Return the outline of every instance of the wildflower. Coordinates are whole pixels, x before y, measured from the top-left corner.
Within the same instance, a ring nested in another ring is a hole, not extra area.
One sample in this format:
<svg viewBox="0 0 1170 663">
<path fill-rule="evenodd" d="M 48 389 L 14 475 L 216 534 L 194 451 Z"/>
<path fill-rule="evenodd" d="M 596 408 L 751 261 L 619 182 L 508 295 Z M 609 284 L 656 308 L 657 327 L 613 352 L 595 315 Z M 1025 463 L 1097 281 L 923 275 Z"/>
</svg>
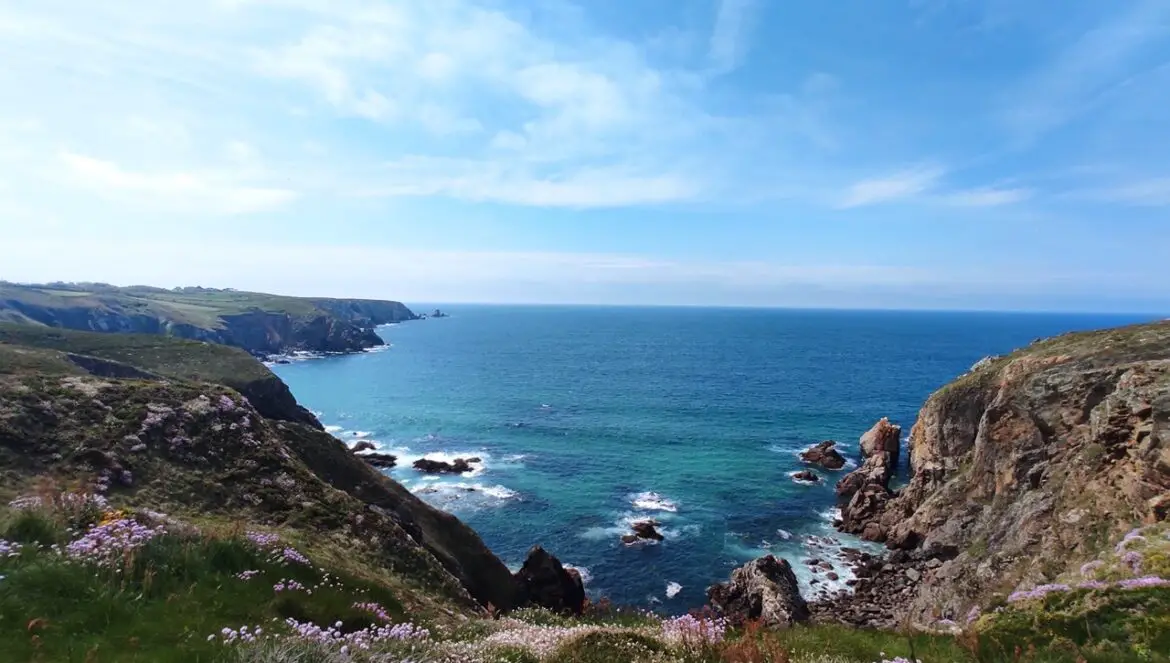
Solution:
<svg viewBox="0 0 1170 663">
<path fill-rule="evenodd" d="M 258 570 L 246 570 L 235 575 L 238 579 L 246 581 L 262 573 Z"/>
<path fill-rule="evenodd" d="M 1146 542 L 1146 538 L 1141 534 L 1142 530 L 1139 528 L 1133 530 L 1126 534 L 1122 541 L 1117 544 L 1115 551 L 1118 554 L 1123 553 L 1129 545 L 1135 542 Z"/>
<path fill-rule="evenodd" d="M 65 555 L 77 561 L 93 563 L 99 566 L 109 566 L 128 552 L 143 546 L 152 539 L 166 533 L 163 527 L 149 527 L 127 518 L 120 518 L 109 522 L 91 527 L 84 536 L 68 544 L 64 550 Z"/>
<path fill-rule="evenodd" d="M 723 641 L 726 631 L 726 623 L 721 619 L 696 618 L 690 614 L 665 620 L 662 625 L 664 639 L 675 644 L 713 644 Z"/>
<path fill-rule="evenodd" d="M 1117 585 L 1120 588 L 1129 590 L 1156 587 L 1163 587 L 1170 586 L 1170 581 L 1156 576 L 1147 576 L 1145 577 L 1130 579 L 1120 581 Z"/>
<path fill-rule="evenodd" d="M 246 535 L 247 540 L 257 547 L 265 549 L 274 547 L 280 540 L 279 534 L 271 533 L 267 533 L 252 531 L 248 531 Z"/>
<path fill-rule="evenodd" d="M 22 548 L 22 545 L 18 543 L 0 539 L 0 559 L 16 557 L 19 555 Z"/>
<path fill-rule="evenodd" d="M 966 616 L 966 621 L 968 625 L 972 624 L 979 619 L 982 613 L 982 609 L 978 606 L 973 606 Z"/>
<path fill-rule="evenodd" d="M 1050 593 L 1059 592 L 1066 592 L 1070 589 L 1068 585 L 1062 584 L 1050 584 L 1038 586 L 1030 590 L 1015 592 L 1008 597 L 1008 602 L 1017 602 L 1026 600 L 1041 599 Z"/>
<path fill-rule="evenodd" d="M 391 622 L 392 620 L 389 614 L 380 604 L 372 602 L 357 602 L 352 605 L 356 609 L 368 612 L 374 615 L 380 620 L 384 622 Z"/>
<path fill-rule="evenodd" d="M 1104 565 L 1104 562 L 1100 560 L 1095 560 L 1086 563 L 1080 567 L 1080 574 L 1083 576 L 1088 576 Z"/>
<path fill-rule="evenodd" d="M 1094 590 L 1103 590 L 1109 587 L 1107 583 L 1095 580 L 1090 580 L 1077 585 L 1077 589 Z"/>
<path fill-rule="evenodd" d="M 1140 573 L 1143 557 L 1142 553 L 1135 551 L 1128 551 L 1122 556 L 1122 561 L 1129 566 L 1135 574 Z"/>
<path fill-rule="evenodd" d="M 221 395 L 218 400 L 217 409 L 221 412 L 225 413 L 234 411 L 236 407 L 235 403 L 228 395 Z"/>
</svg>

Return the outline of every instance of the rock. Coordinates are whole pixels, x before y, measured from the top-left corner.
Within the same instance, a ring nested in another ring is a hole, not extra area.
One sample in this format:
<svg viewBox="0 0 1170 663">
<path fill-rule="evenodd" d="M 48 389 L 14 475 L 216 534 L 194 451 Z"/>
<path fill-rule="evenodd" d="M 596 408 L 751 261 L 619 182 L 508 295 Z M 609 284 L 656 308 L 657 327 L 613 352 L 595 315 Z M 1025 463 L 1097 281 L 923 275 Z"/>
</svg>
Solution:
<svg viewBox="0 0 1170 663">
<path fill-rule="evenodd" d="M 627 545 L 633 545 L 643 540 L 635 534 L 625 534 L 620 537 L 621 542 Z"/>
<path fill-rule="evenodd" d="M 835 449 L 836 441 L 824 441 L 816 445 L 807 449 L 800 454 L 802 461 L 819 465 L 830 470 L 838 470 L 844 467 L 846 463 L 846 459 Z"/>
<path fill-rule="evenodd" d="M 378 447 L 371 442 L 363 440 L 355 444 L 350 450 L 354 453 L 360 453 L 364 451 L 374 450 Z"/>
<path fill-rule="evenodd" d="M 849 533 L 858 534 L 871 541 L 884 541 L 887 535 L 887 527 L 869 526 L 880 519 L 892 494 L 889 490 L 889 482 L 895 472 L 899 453 L 901 429 L 884 417 L 860 438 L 860 446 L 863 462 L 860 468 L 841 479 L 837 485 L 838 500 L 842 504 L 840 529 Z"/>
<path fill-rule="evenodd" d="M 840 576 L 836 573 L 834 572 L 830 572 L 826 574 L 826 576 L 830 581 L 835 581 L 839 580 Z"/>
<path fill-rule="evenodd" d="M 515 575 L 516 580 L 521 589 L 524 603 L 541 607 L 560 614 L 580 615 L 584 609 L 585 593 L 580 574 L 571 569 L 565 569 L 559 560 L 539 546 L 531 549 L 522 568 Z"/>
<path fill-rule="evenodd" d="M 476 462 L 480 462 L 480 458 L 456 458 L 453 462 L 437 461 L 423 458 L 415 461 L 412 466 L 417 470 L 428 473 L 462 474 L 474 470 L 469 463 Z"/>
<path fill-rule="evenodd" d="M 926 562 L 926 567 L 931 570 L 936 569 L 942 566 L 943 562 L 936 558 L 932 558 Z"/>
<path fill-rule="evenodd" d="M 790 564 L 785 560 L 770 555 L 751 562 L 732 572 L 729 582 L 711 586 L 707 592 L 710 605 L 717 614 L 724 617 L 734 626 L 739 626 L 751 621 L 758 621 L 766 627 L 789 627 L 796 623 L 807 621 L 810 616 L 807 604 L 800 595 L 797 580 Z"/>
<path fill-rule="evenodd" d="M 637 538 L 647 540 L 661 541 L 665 538 L 656 528 L 661 525 L 656 520 L 643 520 L 632 523 L 631 528 Z"/>
<path fill-rule="evenodd" d="M 904 574 L 909 581 L 913 582 L 918 582 L 921 578 L 921 573 L 915 569 L 911 568 L 905 570 Z"/>
<path fill-rule="evenodd" d="M 397 462 L 397 457 L 391 454 L 379 453 L 364 453 L 357 456 L 364 460 L 373 467 L 386 469 L 395 467 Z"/>
<path fill-rule="evenodd" d="M 810 470 L 803 470 L 793 474 L 793 479 L 800 482 L 813 483 L 820 483 L 820 477 L 815 473 Z"/>
</svg>

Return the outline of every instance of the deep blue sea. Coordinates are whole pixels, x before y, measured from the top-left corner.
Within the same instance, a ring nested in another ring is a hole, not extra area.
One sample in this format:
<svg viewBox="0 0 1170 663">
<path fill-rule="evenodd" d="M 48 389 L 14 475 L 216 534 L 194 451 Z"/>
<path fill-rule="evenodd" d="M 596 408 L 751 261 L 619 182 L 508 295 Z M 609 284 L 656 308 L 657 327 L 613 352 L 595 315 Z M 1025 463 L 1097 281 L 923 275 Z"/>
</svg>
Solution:
<svg viewBox="0 0 1170 663">
<path fill-rule="evenodd" d="M 801 467 L 797 452 L 819 441 L 833 438 L 855 460 L 858 436 L 884 415 L 909 430 L 925 397 L 987 355 L 1007 352 L 1040 337 L 1139 321 L 1149 318 L 1104 315 L 814 311 L 738 309 L 450 306 L 451 316 L 379 328 L 389 347 L 378 352 L 301 361 L 273 367 L 303 404 L 317 412 L 330 431 L 350 444 L 364 438 L 400 456 L 400 466 L 389 473 L 426 500 L 463 518 L 508 565 L 518 567 L 531 545 L 542 544 L 567 563 L 585 569 L 591 596 L 678 613 L 703 603 L 707 585 L 725 579 L 733 567 L 770 552 L 790 557 L 810 593 L 829 584 L 821 574 L 815 587 L 801 558 L 829 558 L 821 537 L 835 536 L 835 546 L 855 543 L 831 530 L 835 473 L 820 472 L 828 481 L 818 487 L 796 484 L 788 475 Z M 439 478 L 418 473 L 409 466 L 421 456 L 436 458 L 478 456 L 484 460 L 471 475 Z M 667 540 L 657 545 L 624 546 L 619 539 L 633 519 L 658 518 Z"/>
</svg>

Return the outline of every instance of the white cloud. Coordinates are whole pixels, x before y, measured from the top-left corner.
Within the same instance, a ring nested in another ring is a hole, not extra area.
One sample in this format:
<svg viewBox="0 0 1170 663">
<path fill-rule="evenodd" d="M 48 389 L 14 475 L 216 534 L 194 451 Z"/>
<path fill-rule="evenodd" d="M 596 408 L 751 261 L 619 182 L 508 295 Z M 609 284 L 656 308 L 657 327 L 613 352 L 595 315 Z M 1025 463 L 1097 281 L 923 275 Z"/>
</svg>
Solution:
<svg viewBox="0 0 1170 663">
<path fill-rule="evenodd" d="M 943 201 L 949 204 L 961 207 L 991 207 L 1009 205 L 1025 201 L 1032 197 L 1032 191 L 1024 188 L 978 188 L 950 193 L 943 196 Z"/>
<path fill-rule="evenodd" d="M 754 12 L 757 0 L 718 0 L 718 8 L 709 46 L 709 58 L 716 72 L 725 73 L 738 67 L 742 59 L 747 53 Z"/>
<path fill-rule="evenodd" d="M 66 181 L 80 188 L 87 189 L 99 195 L 180 213 L 201 211 L 226 214 L 241 214 L 267 211 L 280 208 L 297 198 L 296 192 L 285 189 L 244 186 L 210 176 L 187 172 L 162 173 L 129 171 L 112 162 L 83 155 L 65 152 L 59 155 Z"/>
<path fill-rule="evenodd" d="M 838 203 L 839 208 L 851 208 L 892 202 L 915 197 L 931 189 L 942 175 L 944 171 L 934 168 L 919 169 L 903 171 L 879 178 L 861 180 L 850 186 Z"/>
<path fill-rule="evenodd" d="M 1136 181 L 1106 189 L 1090 191 L 1084 196 L 1099 201 L 1118 203 L 1132 206 L 1145 207 L 1170 207 L 1170 177 L 1164 177 Z"/>
</svg>

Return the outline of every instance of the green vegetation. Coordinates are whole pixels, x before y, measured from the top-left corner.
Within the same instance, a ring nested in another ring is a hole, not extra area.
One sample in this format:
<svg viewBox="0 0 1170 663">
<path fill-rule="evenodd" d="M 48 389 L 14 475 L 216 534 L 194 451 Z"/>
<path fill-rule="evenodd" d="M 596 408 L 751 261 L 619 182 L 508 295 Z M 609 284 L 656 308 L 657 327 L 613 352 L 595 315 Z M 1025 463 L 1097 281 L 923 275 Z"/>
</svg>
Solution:
<svg viewBox="0 0 1170 663">
<path fill-rule="evenodd" d="M 245 351 L 220 345 L 148 334 L 102 334 L 11 323 L 0 323 L 0 373 L 84 373 L 65 357 L 65 353 L 90 356 L 121 363 L 151 373 L 170 378 L 228 384 L 239 384 L 272 378 L 272 373 Z"/>
</svg>

